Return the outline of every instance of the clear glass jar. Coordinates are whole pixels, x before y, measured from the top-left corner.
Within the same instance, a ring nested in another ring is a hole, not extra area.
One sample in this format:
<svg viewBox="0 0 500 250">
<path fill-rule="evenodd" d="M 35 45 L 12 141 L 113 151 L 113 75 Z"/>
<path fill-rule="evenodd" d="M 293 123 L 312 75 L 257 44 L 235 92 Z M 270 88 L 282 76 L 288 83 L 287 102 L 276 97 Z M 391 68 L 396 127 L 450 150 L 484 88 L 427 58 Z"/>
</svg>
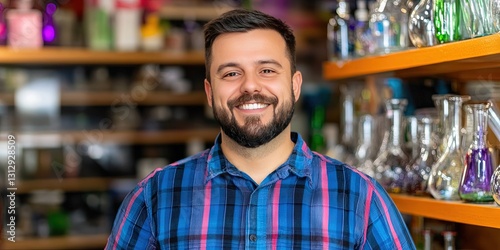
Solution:
<svg viewBox="0 0 500 250">
<path fill-rule="evenodd" d="M 409 18 L 409 36 L 412 43 L 415 47 L 424 47 L 433 46 L 437 44 L 434 22 L 434 0 L 420 0 L 412 11 Z"/>
<path fill-rule="evenodd" d="M 409 41 L 408 28 L 408 24 L 409 12 L 404 1 L 400 0 L 377 0 L 370 16 L 369 24 L 375 44 L 374 53 L 377 54 L 382 54 L 407 49 Z"/>
<path fill-rule="evenodd" d="M 446 147 L 442 155 L 440 155 L 439 159 L 432 167 L 428 182 L 429 191 L 434 198 L 441 200 L 460 200 L 458 192 L 462 173 L 464 166 L 464 155 L 460 145 L 461 136 L 460 136 L 462 113 L 462 104 L 470 99 L 470 96 L 449 95 L 446 97 L 448 105 L 448 114 L 447 125 L 444 126 L 448 128 L 446 132 Z"/>
<path fill-rule="evenodd" d="M 390 99 L 385 102 L 386 112 L 386 118 L 390 121 L 388 129 L 385 133 L 388 134 L 386 147 L 381 149 L 373 163 L 375 168 L 375 178 L 388 192 L 395 193 L 403 193 L 404 180 L 406 172 L 405 168 L 409 161 L 409 158 L 404 151 L 402 127 L 403 112 L 407 104 L 407 99 Z"/>
<path fill-rule="evenodd" d="M 405 179 L 405 191 L 410 194 L 415 195 L 428 195 L 429 193 L 427 187 L 430 172 L 432 167 L 438 161 L 437 148 L 431 137 L 432 129 L 434 122 L 432 118 L 428 117 L 424 117 L 419 119 L 418 120 L 418 128 L 420 153 L 410 161 L 406 168 L 407 173 Z"/>
<path fill-rule="evenodd" d="M 477 203 L 493 201 L 490 182 L 494 171 L 491 153 L 486 141 L 487 131 L 488 111 L 491 105 L 491 102 L 469 102 L 464 104 L 464 107 L 467 113 L 471 114 L 472 119 L 471 124 L 473 136 L 465 157 L 465 166 L 460 183 L 459 194 L 461 199 L 468 202 L 473 202 Z"/>
</svg>

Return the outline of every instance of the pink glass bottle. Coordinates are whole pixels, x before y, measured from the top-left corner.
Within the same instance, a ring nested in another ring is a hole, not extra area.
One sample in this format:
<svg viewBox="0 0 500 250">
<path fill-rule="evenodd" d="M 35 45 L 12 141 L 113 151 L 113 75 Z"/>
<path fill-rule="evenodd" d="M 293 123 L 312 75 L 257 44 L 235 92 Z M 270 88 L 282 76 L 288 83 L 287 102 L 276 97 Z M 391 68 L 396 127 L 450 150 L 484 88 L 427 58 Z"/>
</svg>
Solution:
<svg viewBox="0 0 500 250">
<path fill-rule="evenodd" d="M 15 3 L 16 9 L 12 9 L 7 12 L 6 17 L 8 25 L 8 45 L 15 48 L 39 48 L 43 46 L 42 31 L 42 15 L 40 11 L 33 9 L 33 0 L 17 0 Z"/>
</svg>

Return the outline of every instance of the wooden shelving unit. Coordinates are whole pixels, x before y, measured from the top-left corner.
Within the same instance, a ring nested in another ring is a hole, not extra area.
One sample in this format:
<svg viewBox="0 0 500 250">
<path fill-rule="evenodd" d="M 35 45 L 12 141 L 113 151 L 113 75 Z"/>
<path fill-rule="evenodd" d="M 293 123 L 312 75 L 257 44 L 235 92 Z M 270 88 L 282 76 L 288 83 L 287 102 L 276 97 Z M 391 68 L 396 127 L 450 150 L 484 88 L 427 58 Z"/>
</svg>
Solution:
<svg viewBox="0 0 500 250">
<path fill-rule="evenodd" d="M 32 192 L 38 190 L 61 190 L 65 192 L 76 192 L 99 191 L 105 191 L 109 189 L 110 183 L 117 179 L 109 178 L 68 178 L 64 177 L 59 179 L 46 179 L 26 180 L 22 180 L 17 183 L 17 187 L 16 194 L 24 194 Z"/>
<path fill-rule="evenodd" d="M 99 51 L 82 48 L 45 47 L 40 49 L 15 49 L 8 47 L 0 47 L 0 64 L 23 65 L 27 65 L 31 64 L 38 65 L 78 65 L 82 64 L 91 65 L 123 65 L 146 64 L 164 64 L 187 65 L 204 65 L 204 52 L 189 52 L 177 53 L 164 51 L 152 52 L 130 52 L 108 51 Z"/>
<path fill-rule="evenodd" d="M 381 75 L 392 74 L 398 77 L 429 76 L 438 75 L 453 78 L 476 79 L 481 79 L 485 80 L 489 78 L 493 79 L 500 78 L 500 33 L 491 35 L 457 42 L 450 43 L 424 48 L 415 48 L 378 56 L 370 56 L 358 59 L 334 62 L 325 62 L 323 65 L 323 77 L 328 80 L 338 80 L 362 77 L 372 75 Z"/>
<path fill-rule="evenodd" d="M 106 244 L 108 235 L 91 235 L 65 236 L 44 238 L 22 239 L 16 239 L 16 242 L 5 241 L 0 245 L 0 249 L 11 250 L 61 250 L 84 249 L 103 249 Z"/>
<path fill-rule="evenodd" d="M 395 194 L 391 194 L 391 197 L 397 206 L 401 213 L 431 218 L 453 222 L 495 228 L 500 228 L 500 207 L 493 203 L 485 204 L 477 204 L 467 203 L 460 201 L 444 201 L 426 197 L 418 197 L 406 195 Z"/>
</svg>

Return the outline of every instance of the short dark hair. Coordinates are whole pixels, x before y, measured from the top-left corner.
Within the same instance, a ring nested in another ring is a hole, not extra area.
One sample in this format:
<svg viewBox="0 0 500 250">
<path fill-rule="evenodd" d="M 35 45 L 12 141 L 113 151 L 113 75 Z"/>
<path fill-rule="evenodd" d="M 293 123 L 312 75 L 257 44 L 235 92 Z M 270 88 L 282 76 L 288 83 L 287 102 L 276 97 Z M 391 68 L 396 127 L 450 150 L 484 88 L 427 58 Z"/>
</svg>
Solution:
<svg viewBox="0 0 500 250">
<path fill-rule="evenodd" d="M 276 31 L 282 36 L 285 41 L 288 55 L 290 62 L 292 76 L 296 70 L 295 47 L 296 44 L 295 37 L 291 28 L 286 23 L 279 19 L 257 10 L 236 9 L 224 13 L 219 17 L 210 21 L 204 26 L 205 48 L 205 57 L 206 79 L 210 81 L 210 69 L 212 57 L 212 46 L 215 39 L 221 34 L 237 32 L 245 32 L 257 29 L 268 29 Z"/>
</svg>

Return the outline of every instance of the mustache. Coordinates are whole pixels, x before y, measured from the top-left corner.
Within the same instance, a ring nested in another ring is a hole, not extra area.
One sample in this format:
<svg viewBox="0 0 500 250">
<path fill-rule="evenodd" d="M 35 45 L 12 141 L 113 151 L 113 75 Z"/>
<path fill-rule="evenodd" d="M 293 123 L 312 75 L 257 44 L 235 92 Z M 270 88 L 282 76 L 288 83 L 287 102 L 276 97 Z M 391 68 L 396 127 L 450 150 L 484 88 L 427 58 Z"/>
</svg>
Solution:
<svg viewBox="0 0 500 250">
<path fill-rule="evenodd" d="M 253 101 L 261 103 L 268 103 L 272 105 L 276 105 L 278 103 L 278 99 L 275 97 L 268 97 L 258 93 L 256 94 L 245 94 L 235 99 L 231 100 L 228 101 L 228 108 L 232 108 L 236 106 L 241 105 L 248 102 Z"/>
</svg>

